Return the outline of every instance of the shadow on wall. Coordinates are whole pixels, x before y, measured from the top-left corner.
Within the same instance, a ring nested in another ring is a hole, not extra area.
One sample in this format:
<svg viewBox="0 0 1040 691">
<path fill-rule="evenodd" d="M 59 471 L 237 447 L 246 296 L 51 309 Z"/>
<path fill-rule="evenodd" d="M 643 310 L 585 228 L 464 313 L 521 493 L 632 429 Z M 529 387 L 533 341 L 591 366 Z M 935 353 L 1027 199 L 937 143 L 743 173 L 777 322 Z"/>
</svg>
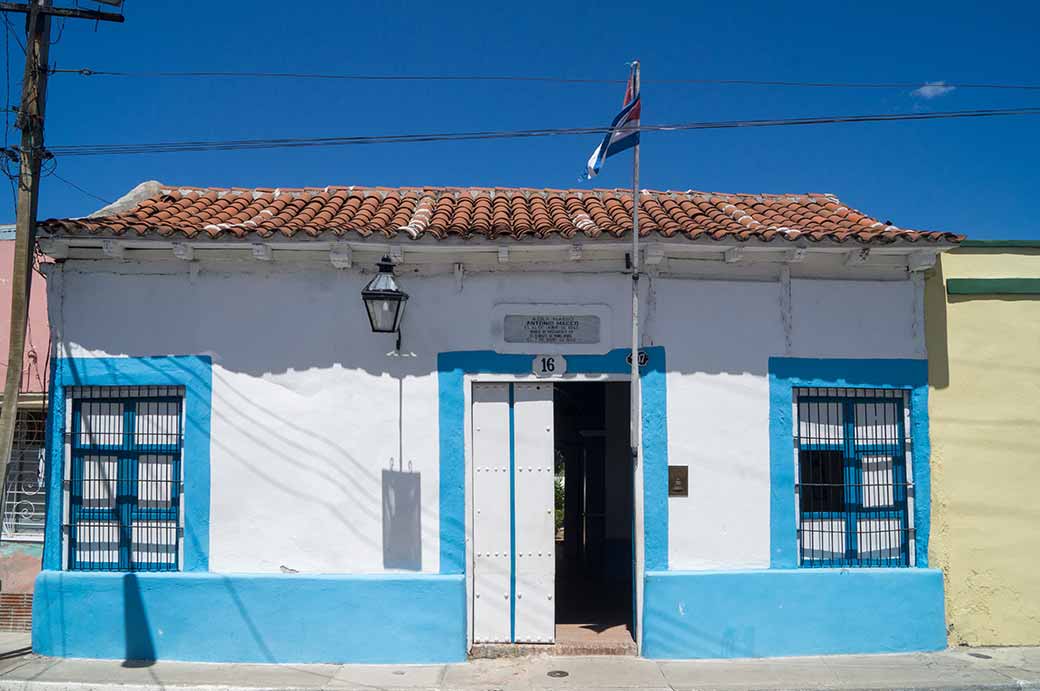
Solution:
<svg viewBox="0 0 1040 691">
<path fill-rule="evenodd" d="M 223 383 L 210 389 L 213 418 L 234 429 L 237 435 L 274 455 L 302 476 L 311 476 L 313 481 L 336 487 L 347 501 L 334 501 L 318 498 L 279 477 L 243 450 L 219 437 L 211 437 L 212 446 L 248 472 L 300 501 L 320 504 L 332 520 L 352 533 L 357 540 L 375 550 L 379 549 L 378 535 L 360 525 L 357 519 L 361 514 L 370 525 L 387 516 L 387 511 L 380 512 L 377 470 L 361 462 L 340 443 L 289 417 L 272 414 L 272 409 L 246 391 L 239 390 L 231 378 L 214 368 L 213 383 Z M 166 364 L 181 370 L 189 386 L 210 386 L 197 380 L 197 373 L 175 361 Z M 188 525 L 183 538 L 197 551 L 201 550 L 194 526 Z M 156 364 L 143 360 L 161 379 L 169 375 Z M 81 385 L 77 370 L 73 369 L 68 386 Z M 414 500 L 415 520 L 419 522 L 419 497 Z M 197 425 L 196 421 L 189 416 L 186 424 Z M 393 528 L 394 534 L 402 534 L 401 527 Z M 422 560 L 417 557 L 408 563 L 417 563 Z M 393 554 L 399 554 L 402 550 L 396 547 Z M 401 523 L 394 515 L 394 525 Z M 395 568 L 409 569 L 407 564 Z M 422 545 L 417 536 L 413 542 Z M 416 475 L 415 488 L 420 487 Z"/>
<path fill-rule="evenodd" d="M 503 302 L 557 302 L 560 295 L 595 295 L 597 300 L 615 306 L 615 327 L 626 322 L 630 283 L 623 275 L 558 275 L 470 276 L 459 286 L 453 276 L 402 276 L 402 284 L 412 295 L 404 321 L 403 356 L 392 353 L 393 335 L 371 333 L 359 293 L 370 275 L 347 272 L 274 269 L 238 272 L 138 276 L 70 271 L 66 276 L 59 333 L 85 351 L 143 356 L 165 353 L 208 353 L 213 357 L 212 421 L 223 433 L 211 438 L 213 456 L 241 469 L 258 487 L 271 486 L 288 499 L 314 505 L 332 525 L 363 547 L 367 564 L 376 565 L 381 551 L 386 567 L 417 569 L 413 549 L 436 544 L 442 524 L 429 520 L 438 507 L 428 499 L 439 478 L 426 483 L 428 519 L 416 535 L 410 506 L 401 503 L 409 488 L 380 474 L 390 453 L 370 454 L 389 434 L 393 423 L 398 427 L 397 463 L 402 462 L 402 400 L 415 395 L 413 413 L 429 416 L 436 411 L 417 407 L 433 395 L 440 351 L 490 348 L 490 306 Z M 655 335 L 665 347 L 681 342 L 668 356 L 669 372 L 766 376 L 769 356 L 784 352 L 784 328 L 779 311 L 779 283 L 732 284 L 654 279 Z M 837 312 L 828 284 L 801 287 L 831 311 L 794 308 L 803 332 Z M 363 430 L 346 435 L 322 422 L 342 411 L 365 409 Z M 725 388 L 756 402 L 761 394 L 749 377 L 736 388 L 730 380 L 702 383 Z M 126 315 L 163 315 L 145 319 L 149 328 L 125 331 Z M 397 379 L 397 411 L 392 410 L 387 382 Z M 621 327 L 603 336 L 624 347 Z M 204 541 L 189 528 L 184 540 L 191 545 Z M 277 457 L 282 476 L 264 461 Z M 363 435 L 368 430 L 381 432 L 372 442 Z M 380 524 L 390 544 L 380 545 Z M 348 384 L 333 388 L 328 382 L 341 379 Z M 416 454 L 435 458 L 436 448 Z"/>
<path fill-rule="evenodd" d="M 127 573 L 123 578 L 124 621 L 125 645 L 124 667 L 143 667 L 152 665 L 157 657 L 144 601 L 141 593 L 139 580 L 136 573 Z"/>
<path fill-rule="evenodd" d="M 925 331 L 928 360 L 928 378 L 930 386 L 935 389 L 946 389 L 949 385 L 948 321 L 947 313 L 946 291 L 941 254 L 927 277 L 925 285 Z"/>
<path fill-rule="evenodd" d="M 1038 299 L 1032 295 L 1001 294 L 947 295 L 942 259 L 940 255 L 935 267 L 927 278 L 925 294 L 925 311 L 926 341 L 929 365 L 929 384 L 935 389 L 945 389 L 950 386 L 949 325 L 949 306 L 983 300 L 1005 302 L 1034 302 Z M 1001 362 L 985 362 L 988 367 L 1001 367 Z M 961 355 L 958 361 L 963 364 L 973 362 Z"/>
<path fill-rule="evenodd" d="M 123 668 L 140 668 L 153 666 L 159 657 L 152 636 L 152 630 L 137 573 L 128 573 L 123 578 L 123 593 L 125 648 Z M 241 617 L 241 622 L 249 633 L 264 662 L 273 663 L 277 661 L 273 653 L 268 646 L 258 626 L 248 612 L 231 579 L 223 578 L 222 581 L 231 602 Z"/>
<path fill-rule="evenodd" d="M 376 520 L 375 505 L 377 498 L 360 478 L 371 474 L 370 468 L 361 463 L 335 440 L 322 435 L 313 429 L 283 416 L 272 418 L 270 409 L 244 392 L 240 391 L 216 369 L 213 370 L 214 381 L 224 384 L 212 390 L 212 416 L 235 430 L 237 434 L 274 454 L 301 474 L 313 475 L 321 482 L 336 486 L 345 497 L 350 497 L 349 511 L 343 503 L 317 499 L 308 492 L 297 489 L 272 473 L 248 454 L 214 435 L 211 444 L 236 462 L 244 469 L 299 500 L 321 504 L 333 519 L 349 530 L 362 542 L 375 546 L 375 539 L 357 527 L 356 513 L 361 512 L 369 519 Z M 220 411 L 234 411 L 230 415 Z"/>
<path fill-rule="evenodd" d="M 382 474 L 383 560 L 384 568 L 420 571 L 422 567 L 421 528 L 421 473 L 384 470 Z"/>
<path fill-rule="evenodd" d="M 371 275 L 350 272 L 294 271 L 276 268 L 270 271 L 234 272 L 201 272 L 191 279 L 187 274 L 134 276 L 117 274 L 71 272 L 67 275 L 61 317 L 70 339 L 85 350 L 139 356 L 173 353 L 213 353 L 213 362 L 229 371 L 259 377 L 326 369 L 337 365 L 378 375 L 420 376 L 436 369 L 435 354 L 425 357 L 424 339 L 457 341 L 458 323 L 441 315 L 438 295 L 456 296 L 453 277 L 410 278 L 413 293 L 403 324 L 403 351 L 417 350 L 421 357 L 387 357 L 394 349 L 394 335 L 372 333 L 359 293 Z M 149 328 L 128 332 L 124 326 L 129 315 L 149 316 Z M 103 303 L 80 301 L 79 291 L 89 288 L 107 296 Z M 423 295 L 431 289 L 436 296 Z"/>
<path fill-rule="evenodd" d="M 250 614 L 249 609 L 238 592 L 232 579 L 223 576 L 221 580 L 236 611 L 240 614 L 242 622 L 247 629 L 263 662 L 270 663 L 278 662 L 276 658 L 264 637 L 261 628 Z"/>
<path fill-rule="evenodd" d="M 130 573 L 123 576 L 123 592 L 125 648 L 123 667 L 130 668 L 151 667 L 159 657 L 152 636 L 152 631 L 140 585 L 138 574 Z M 266 643 L 260 629 L 254 621 L 238 593 L 231 579 L 225 578 L 222 581 L 230 600 L 239 614 L 243 623 L 264 661 L 271 663 L 276 662 L 276 658 Z"/>
<path fill-rule="evenodd" d="M 371 275 L 350 272 L 292 271 L 278 268 L 241 273 L 202 272 L 191 280 L 183 274 L 140 276 L 93 273 L 81 283 L 67 275 L 62 312 L 66 332 L 82 350 L 142 356 L 166 353 L 211 353 L 216 366 L 253 377 L 274 377 L 336 367 L 399 378 L 421 377 L 437 373 L 437 352 L 492 349 L 490 309 L 498 303 L 557 303 L 561 296 L 594 295 L 597 302 L 614 305 L 614 332 L 605 334 L 605 350 L 627 346 L 627 324 L 631 282 L 624 274 L 585 276 L 534 273 L 505 281 L 495 274 L 467 276 L 460 291 L 453 276 L 401 276 L 402 284 L 411 295 L 402 326 L 402 357 L 394 356 L 394 335 L 372 333 L 359 293 Z M 679 339 L 684 346 L 668 358 L 673 372 L 765 375 L 768 356 L 784 353 L 784 334 L 779 307 L 780 285 L 772 282 L 733 285 L 715 281 L 694 282 L 653 279 L 644 287 L 644 303 L 650 304 L 649 291 L 653 284 L 656 318 L 647 317 L 649 345 L 666 345 Z M 162 318 L 124 338 L 126 315 L 162 314 Z M 838 297 L 823 293 L 816 297 L 840 317 Z M 819 310 L 815 303 L 795 312 L 807 318 Z M 87 295 L 106 295 L 105 302 L 87 301 Z M 692 327 L 697 338 L 687 338 Z"/>
</svg>

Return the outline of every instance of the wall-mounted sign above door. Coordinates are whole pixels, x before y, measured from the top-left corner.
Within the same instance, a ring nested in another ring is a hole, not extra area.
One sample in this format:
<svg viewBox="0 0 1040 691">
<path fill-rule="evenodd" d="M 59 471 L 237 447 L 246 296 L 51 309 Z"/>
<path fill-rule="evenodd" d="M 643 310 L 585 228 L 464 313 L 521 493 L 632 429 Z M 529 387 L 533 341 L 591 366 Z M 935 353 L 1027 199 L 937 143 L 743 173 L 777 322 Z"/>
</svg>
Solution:
<svg viewBox="0 0 1040 691">
<path fill-rule="evenodd" d="M 491 332 L 495 350 L 504 353 L 576 354 L 600 354 L 608 351 L 611 332 L 612 314 L 609 306 L 600 304 L 584 305 L 546 304 L 531 303 L 527 304 L 499 304 L 492 309 Z"/>
<path fill-rule="evenodd" d="M 550 344 L 569 345 L 599 343 L 601 336 L 600 317 L 593 315 L 570 314 L 548 315 L 507 314 L 504 318 L 504 338 L 507 343 Z"/>
</svg>

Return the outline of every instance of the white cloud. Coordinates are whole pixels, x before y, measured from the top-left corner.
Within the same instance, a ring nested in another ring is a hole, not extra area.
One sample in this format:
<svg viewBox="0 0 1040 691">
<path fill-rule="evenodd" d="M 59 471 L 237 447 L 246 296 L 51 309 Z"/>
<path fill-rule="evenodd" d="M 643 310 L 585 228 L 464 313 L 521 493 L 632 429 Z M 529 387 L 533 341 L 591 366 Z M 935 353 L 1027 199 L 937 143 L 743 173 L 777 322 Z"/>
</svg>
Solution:
<svg viewBox="0 0 1040 691">
<path fill-rule="evenodd" d="M 937 81 L 933 82 L 928 82 L 911 92 L 913 96 L 925 99 L 933 99 L 937 97 L 942 96 L 955 90 L 955 87 L 947 85 L 944 81 Z"/>
</svg>

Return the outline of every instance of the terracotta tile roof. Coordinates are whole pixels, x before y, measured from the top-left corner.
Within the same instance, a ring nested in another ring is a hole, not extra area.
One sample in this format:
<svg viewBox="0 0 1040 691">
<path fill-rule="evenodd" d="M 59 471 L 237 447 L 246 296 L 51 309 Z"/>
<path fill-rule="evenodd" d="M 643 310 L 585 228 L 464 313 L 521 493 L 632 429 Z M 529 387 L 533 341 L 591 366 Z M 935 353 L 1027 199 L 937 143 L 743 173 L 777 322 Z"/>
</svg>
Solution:
<svg viewBox="0 0 1040 691">
<path fill-rule="evenodd" d="M 145 182 L 138 194 L 86 218 L 45 220 L 38 226 L 41 232 L 55 235 L 176 239 L 310 239 L 379 237 L 408 239 L 489 238 L 620 238 L 631 231 L 632 192 L 618 189 L 565 190 L 512 188 L 384 188 L 338 187 L 291 189 L 173 188 Z M 796 240 L 874 243 L 910 242 L 957 243 L 964 237 L 953 233 L 905 230 L 863 214 L 827 194 L 732 194 L 697 192 L 643 191 L 640 197 L 640 235 L 684 236 L 692 240 Z"/>
</svg>

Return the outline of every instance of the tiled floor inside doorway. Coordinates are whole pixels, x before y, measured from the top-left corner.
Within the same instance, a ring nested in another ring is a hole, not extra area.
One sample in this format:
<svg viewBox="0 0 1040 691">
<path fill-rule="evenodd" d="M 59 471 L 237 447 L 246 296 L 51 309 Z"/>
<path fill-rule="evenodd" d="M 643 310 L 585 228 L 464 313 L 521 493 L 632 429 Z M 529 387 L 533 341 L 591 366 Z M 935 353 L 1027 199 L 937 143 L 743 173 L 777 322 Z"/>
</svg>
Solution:
<svg viewBox="0 0 1040 691">
<path fill-rule="evenodd" d="M 575 650 L 574 654 L 636 654 L 636 648 L 630 628 L 631 614 L 631 584 L 624 581 L 578 579 L 572 582 L 561 579 L 557 585 L 557 607 L 556 646 Z"/>
</svg>

